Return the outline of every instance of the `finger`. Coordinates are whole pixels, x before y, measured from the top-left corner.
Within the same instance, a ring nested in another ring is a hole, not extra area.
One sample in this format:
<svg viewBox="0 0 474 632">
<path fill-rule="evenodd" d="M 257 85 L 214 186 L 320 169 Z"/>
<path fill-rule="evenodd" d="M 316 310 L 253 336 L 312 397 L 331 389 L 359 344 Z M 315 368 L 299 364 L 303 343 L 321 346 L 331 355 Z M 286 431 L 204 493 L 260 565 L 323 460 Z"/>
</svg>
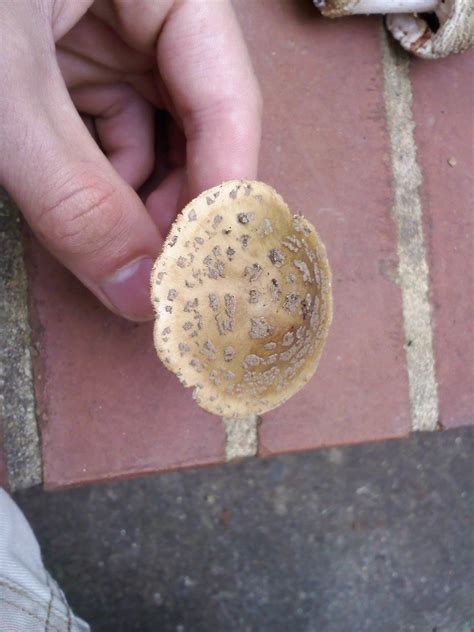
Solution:
<svg viewBox="0 0 474 632">
<path fill-rule="evenodd" d="M 186 175 L 184 168 L 176 168 L 169 173 L 160 184 L 146 199 L 146 206 L 150 215 L 157 225 L 161 235 L 166 236 L 169 230 L 171 225 L 184 204 L 184 198 Z"/>
<path fill-rule="evenodd" d="M 87 55 L 87 58 L 101 67 L 110 69 L 122 74 L 147 72 L 153 66 L 153 59 L 148 55 L 143 55 L 127 45 L 119 35 L 102 20 L 95 16 L 92 11 L 88 11 L 60 40 L 61 49 L 78 56 Z"/>
<path fill-rule="evenodd" d="M 42 68 L 32 68 L 32 77 L 26 76 L 9 87 L 16 109 L 3 138 L 5 159 L 0 161 L 0 173 L 6 186 L 15 198 L 34 231 L 47 248 L 112 310 L 131 319 L 142 320 L 152 316 L 149 294 L 149 275 L 154 258 L 158 255 L 162 241 L 157 229 L 137 195 L 120 177 L 93 141 L 70 99 L 57 67 L 50 61 L 47 72 L 42 74 Z"/>
<path fill-rule="evenodd" d="M 126 182 L 136 189 L 146 180 L 152 171 L 154 162 L 154 108 L 128 85 L 119 83 L 110 85 L 93 85 L 75 89 L 70 92 L 72 100 L 78 109 L 95 117 L 95 127 L 102 147 L 113 166 Z"/>
<path fill-rule="evenodd" d="M 144 74 L 125 73 L 103 66 L 87 56 L 85 50 L 80 54 L 73 53 L 63 48 L 59 43 L 56 50 L 58 63 L 66 85 L 71 89 L 93 84 L 100 84 L 127 83 L 139 94 L 157 108 L 164 108 L 164 101 L 157 87 L 156 80 L 151 70 Z"/>
<path fill-rule="evenodd" d="M 175 5 L 163 27 L 158 41 L 157 56 L 160 72 L 182 121 L 187 141 L 187 157 L 189 194 L 193 195 L 223 180 L 237 178 L 252 178 L 256 177 L 261 130 L 261 98 L 259 89 L 242 36 L 230 3 L 224 0 L 207 4 L 196 0 L 187 0 Z"/>
<path fill-rule="evenodd" d="M 128 43 L 130 47 L 145 54 L 153 54 L 156 43 L 157 35 L 162 24 L 170 10 L 175 0 L 161 0 L 157 2 L 153 0 L 116 0 L 105 2 L 99 0 L 92 5 L 91 12 L 118 33 L 124 41 Z"/>
<path fill-rule="evenodd" d="M 101 17 L 94 15 L 101 4 L 106 13 L 115 14 L 112 4 L 101 2 L 96 4 L 67 32 L 61 30 L 62 36 L 57 45 L 57 56 L 59 65 L 67 86 L 71 88 L 96 83 L 128 83 L 140 94 L 157 107 L 163 106 L 153 75 L 154 68 L 156 64 L 154 57 L 137 52 L 138 48 L 127 46 L 126 39 L 120 38 L 121 31 L 113 24 L 109 24 Z M 127 22 L 136 25 L 137 20 L 135 16 Z M 135 2 L 128 10 L 136 11 Z M 157 25 L 153 23 L 153 28 L 158 29 Z M 68 24 L 72 25 L 69 15 Z M 69 3 L 66 8 L 71 11 Z"/>
</svg>

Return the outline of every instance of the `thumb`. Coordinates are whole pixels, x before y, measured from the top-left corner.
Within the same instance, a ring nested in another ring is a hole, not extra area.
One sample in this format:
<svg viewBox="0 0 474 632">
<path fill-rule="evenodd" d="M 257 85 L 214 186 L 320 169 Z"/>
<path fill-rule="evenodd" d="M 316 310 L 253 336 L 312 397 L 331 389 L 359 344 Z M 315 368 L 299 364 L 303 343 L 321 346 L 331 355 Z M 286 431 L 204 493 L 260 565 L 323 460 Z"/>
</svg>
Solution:
<svg viewBox="0 0 474 632">
<path fill-rule="evenodd" d="M 16 200 L 26 219 L 41 242 L 95 294 L 111 310 L 132 320 L 144 320 L 152 317 L 153 312 L 149 295 L 149 279 L 152 265 L 161 248 L 162 240 L 155 225 L 134 190 L 121 179 L 92 139 L 71 101 L 58 69 L 52 69 L 38 93 L 38 81 L 22 86 L 23 94 L 11 96 L 15 101 L 15 112 L 11 112 L 6 127 L 4 150 L 0 159 L 0 175 L 5 186 Z"/>
</svg>

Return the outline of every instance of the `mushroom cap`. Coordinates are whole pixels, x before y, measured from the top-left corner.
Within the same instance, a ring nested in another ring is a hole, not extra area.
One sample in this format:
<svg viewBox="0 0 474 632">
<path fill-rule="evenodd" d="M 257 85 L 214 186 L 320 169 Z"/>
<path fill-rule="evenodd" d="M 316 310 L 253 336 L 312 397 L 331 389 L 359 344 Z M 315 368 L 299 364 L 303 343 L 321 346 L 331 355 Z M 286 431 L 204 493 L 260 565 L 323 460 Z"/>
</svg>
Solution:
<svg viewBox="0 0 474 632">
<path fill-rule="evenodd" d="M 312 225 L 301 215 L 293 215 L 279 194 L 267 184 L 254 181 L 228 181 L 201 194 L 187 205 L 174 223 L 152 271 L 152 301 L 155 309 L 154 342 L 159 357 L 185 386 L 194 388 L 193 396 L 198 404 L 207 411 L 221 416 L 232 417 L 261 414 L 281 404 L 303 387 L 315 372 L 332 317 L 331 276 L 325 248 Z"/>
</svg>

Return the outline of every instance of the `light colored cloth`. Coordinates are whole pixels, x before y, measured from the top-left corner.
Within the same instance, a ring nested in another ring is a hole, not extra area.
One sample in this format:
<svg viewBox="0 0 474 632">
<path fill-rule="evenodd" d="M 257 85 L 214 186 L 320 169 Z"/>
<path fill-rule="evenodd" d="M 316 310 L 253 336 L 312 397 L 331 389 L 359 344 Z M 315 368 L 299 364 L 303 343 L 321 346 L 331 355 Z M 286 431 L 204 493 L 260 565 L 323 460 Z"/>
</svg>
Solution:
<svg viewBox="0 0 474 632">
<path fill-rule="evenodd" d="M 73 615 L 63 593 L 44 567 L 38 543 L 24 515 L 5 491 L 0 488 L 0 632 L 88 632 L 90 629 L 88 625 Z"/>
</svg>

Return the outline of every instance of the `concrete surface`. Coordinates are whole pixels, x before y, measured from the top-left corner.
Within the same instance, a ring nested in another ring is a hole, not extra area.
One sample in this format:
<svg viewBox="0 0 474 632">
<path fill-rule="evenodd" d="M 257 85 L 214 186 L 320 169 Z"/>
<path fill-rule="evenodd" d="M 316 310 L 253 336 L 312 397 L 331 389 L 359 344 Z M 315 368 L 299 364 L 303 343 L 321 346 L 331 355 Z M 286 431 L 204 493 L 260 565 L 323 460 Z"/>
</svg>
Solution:
<svg viewBox="0 0 474 632">
<path fill-rule="evenodd" d="M 242 462 L 236 464 L 52 493 L 32 489 L 15 495 L 33 525 L 43 547 L 45 560 L 79 614 L 90 621 L 94 631 L 227 632 L 470 632 L 474 627 L 474 537 L 473 474 L 474 428 L 416 435 L 407 440 Z"/>
<path fill-rule="evenodd" d="M 40 446 L 36 421 L 32 366 L 31 332 L 28 315 L 28 284 L 23 255 L 22 232 L 18 210 L 3 188 L 0 187 L 0 436 L 0 450 L 3 454 L 0 458 L 0 485 L 8 481 L 10 489 L 24 488 L 40 483 L 42 479 Z"/>
</svg>

